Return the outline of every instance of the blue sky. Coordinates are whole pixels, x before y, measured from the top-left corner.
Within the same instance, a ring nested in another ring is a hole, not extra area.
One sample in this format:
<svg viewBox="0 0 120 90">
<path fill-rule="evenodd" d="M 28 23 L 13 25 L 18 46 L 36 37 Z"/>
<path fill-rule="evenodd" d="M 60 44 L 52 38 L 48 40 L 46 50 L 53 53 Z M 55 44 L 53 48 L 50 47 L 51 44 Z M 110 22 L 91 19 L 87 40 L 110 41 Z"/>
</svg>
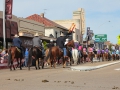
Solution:
<svg viewBox="0 0 120 90">
<path fill-rule="evenodd" d="M 90 29 L 94 31 L 95 34 L 107 34 L 108 38 L 108 40 L 112 42 L 113 43 L 117 43 L 117 38 L 116 38 L 120 33 L 120 0 L 13 0 L 13 14 L 19 17 L 26 17 L 33 14 L 39 14 L 45 12 L 45 17 L 46 17 L 51 20 L 63 20 L 72 19 L 72 15 L 73 11 L 79 10 L 77 9 L 79 8 L 83 8 L 85 9 L 86 27 L 90 27 Z M 3 1 L 5 0 L 0 0 L 0 9 L 2 12 L 3 8 Z"/>
</svg>

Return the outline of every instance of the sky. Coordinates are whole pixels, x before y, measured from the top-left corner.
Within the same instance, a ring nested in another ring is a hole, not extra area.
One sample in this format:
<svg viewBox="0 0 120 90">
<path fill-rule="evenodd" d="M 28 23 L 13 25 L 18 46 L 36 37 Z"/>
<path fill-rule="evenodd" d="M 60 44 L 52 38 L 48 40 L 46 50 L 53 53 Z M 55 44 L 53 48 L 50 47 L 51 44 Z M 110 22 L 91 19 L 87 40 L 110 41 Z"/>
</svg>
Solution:
<svg viewBox="0 0 120 90">
<path fill-rule="evenodd" d="M 18 17 L 22 17 L 24 18 L 33 14 L 38 14 L 45 13 L 45 17 L 51 20 L 68 20 L 72 19 L 73 10 L 74 11 L 78 10 L 78 8 L 82 8 L 85 10 L 85 14 L 86 30 L 89 26 L 92 31 L 93 29 L 94 34 L 107 34 L 107 40 L 110 41 L 115 44 L 117 43 L 117 37 L 120 33 L 120 0 L 13 0 L 13 15 L 15 15 Z M 0 0 L 0 11 L 4 10 L 3 9 L 3 1 L 5 0 Z M 86 35 L 85 33 L 84 37 Z"/>
</svg>

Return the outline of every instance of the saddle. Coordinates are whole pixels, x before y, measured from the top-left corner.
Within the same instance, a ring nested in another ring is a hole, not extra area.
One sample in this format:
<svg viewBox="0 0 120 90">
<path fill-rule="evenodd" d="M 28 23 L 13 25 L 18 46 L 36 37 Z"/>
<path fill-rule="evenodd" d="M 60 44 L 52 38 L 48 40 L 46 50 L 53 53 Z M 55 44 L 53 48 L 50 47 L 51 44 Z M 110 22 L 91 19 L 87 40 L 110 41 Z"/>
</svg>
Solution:
<svg viewBox="0 0 120 90">
<path fill-rule="evenodd" d="M 33 46 L 36 48 L 41 51 L 43 50 L 39 47 L 37 46 Z"/>
</svg>

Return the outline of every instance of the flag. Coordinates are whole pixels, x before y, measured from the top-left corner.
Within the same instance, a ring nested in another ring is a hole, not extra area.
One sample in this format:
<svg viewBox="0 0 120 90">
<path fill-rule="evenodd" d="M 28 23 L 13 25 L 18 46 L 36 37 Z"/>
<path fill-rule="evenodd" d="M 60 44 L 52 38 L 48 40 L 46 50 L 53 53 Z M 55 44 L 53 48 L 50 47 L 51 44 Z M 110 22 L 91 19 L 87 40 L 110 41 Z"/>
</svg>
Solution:
<svg viewBox="0 0 120 90">
<path fill-rule="evenodd" d="M 72 32 L 76 25 L 73 23 L 72 22 L 71 28 L 70 26 L 69 32 Z"/>
<path fill-rule="evenodd" d="M 12 19 L 12 8 L 13 0 L 5 0 L 5 19 Z"/>
</svg>

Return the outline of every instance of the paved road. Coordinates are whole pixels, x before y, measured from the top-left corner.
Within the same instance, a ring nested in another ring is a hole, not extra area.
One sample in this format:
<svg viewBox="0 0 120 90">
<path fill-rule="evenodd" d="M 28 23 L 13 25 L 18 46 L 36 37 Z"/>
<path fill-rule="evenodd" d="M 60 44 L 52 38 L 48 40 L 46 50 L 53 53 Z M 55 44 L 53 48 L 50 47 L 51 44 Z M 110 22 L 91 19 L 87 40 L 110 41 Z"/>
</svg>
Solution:
<svg viewBox="0 0 120 90">
<path fill-rule="evenodd" d="M 120 90 L 120 70 L 114 70 L 120 68 L 120 64 L 117 64 L 103 68 L 91 71 L 73 71 L 68 68 L 57 67 L 56 69 L 47 69 L 49 68 L 39 70 L 35 70 L 34 66 L 29 72 L 27 69 L 28 68 L 23 68 L 23 70 L 9 71 L 9 69 L 5 70 L 0 70 L 0 90 L 115 90 Z M 43 80 L 46 81 L 44 80 L 50 81 L 45 83 L 41 81 Z"/>
</svg>

